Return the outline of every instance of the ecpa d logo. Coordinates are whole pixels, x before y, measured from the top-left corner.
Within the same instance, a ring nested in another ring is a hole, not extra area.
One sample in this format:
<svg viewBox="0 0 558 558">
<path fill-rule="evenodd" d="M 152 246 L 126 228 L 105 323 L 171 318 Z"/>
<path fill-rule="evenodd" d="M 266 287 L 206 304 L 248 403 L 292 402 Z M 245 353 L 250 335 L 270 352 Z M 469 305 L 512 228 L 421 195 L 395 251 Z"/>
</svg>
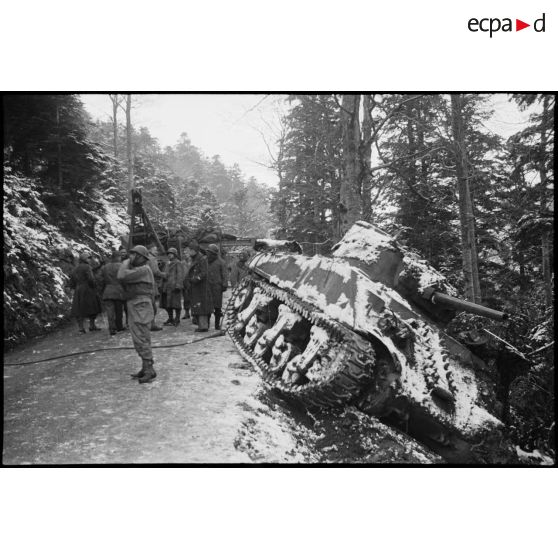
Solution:
<svg viewBox="0 0 558 558">
<path fill-rule="evenodd" d="M 529 27 L 532 25 L 516 18 L 515 21 L 515 30 L 513 27 L 512 18 L 480 18 L 482 19 L 472 18 L 468 22 L 468 29 L 472 32 L 488 32 L 491 39 L 495 32 L 505 32 L 520 31 Z M 545 13 L 543 13 L 541 17 L 535 20 L 532 26 L 535 32 L 545 32 Z"/>
</svg>

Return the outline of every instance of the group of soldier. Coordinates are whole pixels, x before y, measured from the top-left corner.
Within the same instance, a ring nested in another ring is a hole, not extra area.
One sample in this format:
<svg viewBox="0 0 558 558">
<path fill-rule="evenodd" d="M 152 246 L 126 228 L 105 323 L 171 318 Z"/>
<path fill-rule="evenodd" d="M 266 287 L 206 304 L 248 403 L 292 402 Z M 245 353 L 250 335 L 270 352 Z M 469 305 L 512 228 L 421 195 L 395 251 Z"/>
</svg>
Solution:
<svg viewBox="0 0 558 558">
<path fill-rule="evenodd" d="M 84 319 L 89 318 L 89 331 L 100 331 L 95 322 L 96 318 L 102 311 L 101 299 L 106 311 L 111 336 L 125 330 L 124 315 L 136 350 L 142 360 L 142 369 L 131 376 L 141 383 L 151 382 L 156 376 L 153 366 L 151 343 L 151 332 L 163 330 L 154 320 L 159 307 L 164 308 L 169 316 L 164 325 L 178 327 L 182 308 L 184 312 L 183 320 L 192 317 L 192 321 L 197 327 L 194 332 L 208 332 L 211 315 L 214 315 L 214 328 L 219 331 L 221 325 L 223 293 L 227 290 L 229 279 L 227 265 L 221 257 L 219 247 L 211 243 L 203 253 L 197 241 L 192 239 L 180 260 L 177 249 L 171 247 L 167 251 L 167 260 L 163 268 L 159 267 L 157 245 L 147 247 L 140 245 L 134 247 L 128 252 L 121 250 L 113 251 L 109 262 L 95 268 L 93 255 L 85 252 L 80 255 L 79 262 L 70 275 L 69 287 L 75 289 L 72 306 L 72 314 L 77 318 L 79 333 L 85 334 Z M 233 288 L 247 273 L 248 252 L 243 252 L 229 275 Z"/>
</svg>

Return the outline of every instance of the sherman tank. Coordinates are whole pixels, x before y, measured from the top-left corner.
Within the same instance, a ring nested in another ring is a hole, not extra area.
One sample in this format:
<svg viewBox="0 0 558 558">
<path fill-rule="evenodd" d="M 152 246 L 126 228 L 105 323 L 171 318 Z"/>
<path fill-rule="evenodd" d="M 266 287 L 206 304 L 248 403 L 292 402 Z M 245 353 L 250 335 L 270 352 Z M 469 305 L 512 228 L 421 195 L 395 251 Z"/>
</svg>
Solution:
<svg viewBox="0 0 558 558">
<path fill-rule="evenodd" d="M 495 402 L 486 364 L 461 343 L 444 332 L 444 328 L 460 310 L 499 320 L 507 319 L 504 313 L 456 298 L 456 291 L 441 274 L 376 226 L 358 221 L 333 248 L 331 257 L 311 256 L 285 252 L 286 243 L 272 242 L 248 262 L 250 272 L 234 290 L 226 311 L 226 328 L 238 350 L 262 376 L 268 386 L 311 407 L 331 408 L 350 404 L 409 434 L 444 454 L 452 454 L 454 460 L 470 461 L 472 451 L 490 443 L 502 446 L 503 424 L 494 413 Z"/>
</svg>

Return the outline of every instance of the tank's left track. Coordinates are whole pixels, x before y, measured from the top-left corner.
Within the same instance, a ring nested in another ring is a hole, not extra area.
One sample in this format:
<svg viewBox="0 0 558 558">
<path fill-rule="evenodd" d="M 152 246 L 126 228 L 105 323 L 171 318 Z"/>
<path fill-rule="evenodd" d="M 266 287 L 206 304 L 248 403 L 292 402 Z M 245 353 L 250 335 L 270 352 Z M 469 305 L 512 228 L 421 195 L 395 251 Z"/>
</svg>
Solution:
<svg viewBox="0 0 558 558">
<path fill-rule="evenodd" d="M 374 352 L 372 344 L 338 323 L 331 320 L 312 306 L 289 293 L 272 285 L 265 280 L 251 276 L 244 279 L 234 290 L 226 310 L 226 328 L 238 350 L 259 372 L 267 384 L 312 406 L 323 407 L 335 407 L 345 405 L 373 382 Z"/>
</svg>

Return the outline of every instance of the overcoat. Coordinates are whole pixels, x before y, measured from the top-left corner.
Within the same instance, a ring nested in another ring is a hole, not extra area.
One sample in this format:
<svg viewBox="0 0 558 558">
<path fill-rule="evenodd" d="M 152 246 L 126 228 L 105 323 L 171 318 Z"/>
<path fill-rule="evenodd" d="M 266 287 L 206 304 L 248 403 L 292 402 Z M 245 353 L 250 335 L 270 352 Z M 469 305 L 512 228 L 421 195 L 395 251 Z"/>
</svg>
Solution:
<svg viewBox="0 0 558 558">
<path fill-rule="evenodd" d="M 192 315 L 208 315 L 212 313 L 214 308 L 208 281 L 208 269 L 207 258 L 198 252 L 192 259 L 192 263 L 188 272 L 188 282 L 190 286 L 191 306 Z"/>
<path fill-rule="evenodd" d="M 228 275 L 225 262 L 220 258 L 218 258 L 213 261 L 208 263 L 208 280 L 214 308 L 222 308 L 222 301 L 223 291 L 226 290 L 228 283 Z"/>
<path fill-rule="evenodd" d="M 182 306 L 182 295 L 184 276 L 184 267 L 182 261 L 174 259 L 176 260 L 167 262 L 163 273 L 162 296 L 161 306 L 164 308 L 173 308 L 180 309 Z"/>
<path fill-rule="evenodd" d="M 155 281 L 155 295 L 156 297 L 160 296 L 160 292 L 162 287 L 163 278 L 164 276 L 162 272 L 160 271 L 158 261 L 154 255 L 150 254 L 147 262 L 151 269 L 153 273 Z"/>
<path fill-rule="evenodd" d="M 124 292 L 121 284 L 117 277 L 118 270 L 122 264 L 118 262 L 111 262 L 106 264 L 101 268 L 99 276 L 100 282 L 100 286 L 102 290 L 102 300 L 124 300 Z"/>
<path fill-rule="evenodd" d="M 93 273 L 90 264 L 81 261 L 70 274 L 69 284 L 71 288 L 75 289 L 72 304 L 71 314 L 76 317 L 87 317 L 96 315 L 102 312 L 101 302 L 96 290 L 96 285 Z"/>
<path fill-rule="evenodd" d="M 192 261 L 190 257 L 186 256 L 183 260 L 184 270 L 183 293 L 183 298 L 184 308 L 189 308 L 191 303 L 191 287 L 188 276 L 189 270 L 192 264 Z"/>
</svg>

